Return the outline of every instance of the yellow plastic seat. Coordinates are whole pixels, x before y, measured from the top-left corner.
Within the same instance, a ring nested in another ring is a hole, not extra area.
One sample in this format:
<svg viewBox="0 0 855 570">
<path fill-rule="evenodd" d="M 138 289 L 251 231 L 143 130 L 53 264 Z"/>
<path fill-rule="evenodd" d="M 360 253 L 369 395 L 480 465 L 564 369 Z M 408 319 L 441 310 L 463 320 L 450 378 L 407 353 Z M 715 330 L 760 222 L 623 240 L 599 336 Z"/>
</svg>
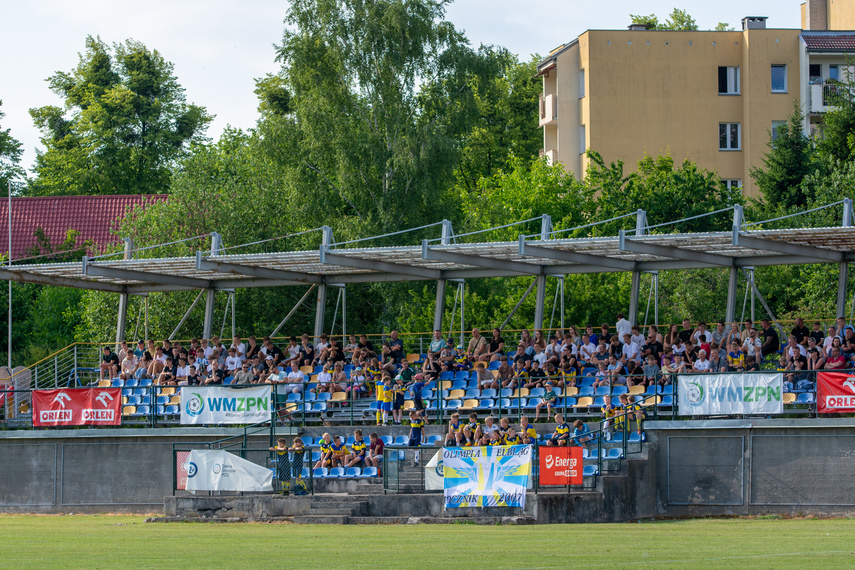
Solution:
<svg viewBox="0 0 855 570">
<path fill-rule="evenodd" d="M 487 363 L 483 361 L 478 361 L 474 363 L 474 367 L 477 368 L 483 368 L 487 366 Z"/>
<path fill-rule="evenodd" d="M 496 379 L 499 377 L 499 371 L 497 370 L 493 370 L 489 371 L 491 372 L 495 380 Z"/>
<path fill-rule="evenodd" d="M 783 393 L 783 403 L 786 404 L 794 404 L 796 401 L 796 394 L 791 392 L 787 392 Z"/>
<path fill-rule="evenodd" d="M 529 394 L 529 389 L 522 387 L 524 388 L 517 388 L 514 392 L 511 397 L 514 398 L 523 397 L 527 397 Z"/>
<path fill-rule="evenodd" d="M 636 386 L 631 386 L 629 389 L 629 394 L 634 395 L 639 395 L 644 393 L 645 391 L 645 387 L 640 385 L 634 385 Z"/>
<path fill-rule="evenodd" d="M 639 404 L 644 407 L 654 405 L 661 403 L 662 397 L 658 396 L 647 396 L 644 400 Z"/>
<path fill-rule="evenodd" d="M 469 399 L 464 401 L 462 405 L 457 409 L 461 410 L 470 410 L 478 407 L 479 403 L 478 399 Z"/>
<path fill-rule="evenodd" d="M 565 390 L 565 396 L 575 396 L 579 393 L 579 389 L 576 387 L 566 387 Z"/>
<path fill-rule="evenodd" d="M 123 409 L 123 414 L 124 416 L 128 416 L 132 415 L 136 413 L 136 406 L 124 406 Z"/>
<path fill-rule="evenodd" d="M 128 400 L 128 398 L 123 396 L 122 399 L 122 404 L 125 405 L 127 404 Z"/>
<path fill-rule="evenodd" d="M 456 390 L 451 390 L 449 394 L 446 399 L 450 400 L 457 399 L 463 399 L 465 395 L 465 391 L 461 389 L 454 389 Z"/>
<path fill-rule="evenodd" d="M 406 360 L 411 364 L 416 362 L 420 359 L 420 355 L 415 353 L 411 353 L 406 355 Z"/>
<path fill-rule="evenodd" d="M 174 394 L 170 400 L 169 405 L 180 405 L 181 400 L 180 398 L 180 394 Z"/>
<path fill-rule="evenodd" d="M 159 389 L 159 395 L 162 395 L 167 396 L 172 395 L 176 393 L 176 389 L 173 387 L 165 387 Z"/>
<path fill-rule="evenodd" d="M 99 380 L 98 385 L 98 387 L 105 388 L 105 387 L 109 387 L 111 386 L 111 382 L 112 381 L 104 379 L 106 380 Z"/>
<path fill-rule="evenodd" d="M 438 389 L 443 390 L 450 390 L 454 382 L 445 380 L 440 382 L 439 381 L 439 385 Z"/>
<path fill-rule="evenodd" d="M 577 403 L 572 406 L 575 408 L 588 407 L 593 405 L 593 397 L 582 397 L 577 400 Z"/>
<path fill-rule="evenodd" d="M 330 399 L 331 402 L 342 402 L 347 401 L 347 393 L 343 392 L 337 392 L 333 394 L 332 395 Z"/>
<path fill-rule="evenodd" d="M 313 373 L 314 369 L 312 366 L 301 366 L 299 370 L 305 374 L 309 374 Z"/>
<path fill-rule="evenodd" d="M 415 408 L 414 401 L 410 400 L 406 400 L 402 409 L 405 411 Z"/>
</svg>

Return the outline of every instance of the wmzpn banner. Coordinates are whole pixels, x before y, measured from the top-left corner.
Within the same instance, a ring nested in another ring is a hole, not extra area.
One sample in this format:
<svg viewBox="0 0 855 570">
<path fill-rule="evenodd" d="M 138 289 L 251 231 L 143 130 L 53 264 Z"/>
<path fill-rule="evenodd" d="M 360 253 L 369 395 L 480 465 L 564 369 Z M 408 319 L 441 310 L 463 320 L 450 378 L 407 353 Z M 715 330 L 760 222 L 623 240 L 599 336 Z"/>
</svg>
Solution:
<svg viewBox="0 0 855 570">
<path fill-rule="evenodd" d="M 121 388 L 75 388 L 72 389 L 36 390 L 32 392 L 33 408 L 33 425 L 37 427 L 50 426 L 116 425 L 121 425 L 121 409 L 122 399 Z"/>
<path fill-rule="evenodd" d="M 181 387 L 181 424 L 252 424 L 271 420 L 271 385 L 265 385 L 249 388 L 209 387 Z"/>
<path fill-rule="evenodd" d="M 779 372 L 769 373 L 682 375 L 678 376 L 679 414 L 685 416 L 700 415 L 765 414 L 783 414 L 783 375 Z"/>
</svg>

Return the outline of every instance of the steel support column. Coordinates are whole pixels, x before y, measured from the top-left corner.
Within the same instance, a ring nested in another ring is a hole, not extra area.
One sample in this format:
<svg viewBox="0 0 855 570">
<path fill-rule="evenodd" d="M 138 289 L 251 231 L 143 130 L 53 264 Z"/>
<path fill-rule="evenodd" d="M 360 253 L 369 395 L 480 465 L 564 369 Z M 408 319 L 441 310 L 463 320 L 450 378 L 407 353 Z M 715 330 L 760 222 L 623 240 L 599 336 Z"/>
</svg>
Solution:
<svg viewBox="0 0 855 570">
<path fill-rule="evenodd" d="M 125 340 L 127 315 L 129 297 L 128 293 L 121 293 L 119 297 L 119 301 L 117 318 L 116 341 L 116 352 L 121 342 Z M 124 260 L 132 259 L 133 242 L 132 238 L 123 238 L 124 246 Z"/>
<path fill-rule="evenodd" d="M 842 261 L 839 265 L 839 273 L 837 297 L 837 307 L 836 316 L 839 318 L 845 316 L 846 293 L 848 278 L 848 262 Z M 852 224 L 852 202 L 850 198 L 844 198 L 842 225 L 849 228 Z"/>
<path fill-rule="evenodd" d="M 540 273 L 536 278 L 536 300 L 533 330 L 543 330 L 546 281 L 546 275 Z M 545 241 L 549 239 L 551 231 L 551 217 L 545 214 L 542 216 L 541 233 L 541 240 Z"/>
<path fill-rule="evenodd" d="M 433 330 L 442 330 L 442 325 L 444 310 L 444 305 L 446 286 L 446 280 L 442 279 L 436 281 L 436 289 L 435 306 Z M 446 245 L 450 244 L 452 232 L 452 227 L 451 222 L 447 220 L 443 220 L 442 224 L 441 245 Z"/>
<path fill-rule="evenodd" d="M 729 269 L 728 289 L 725 322 L 729 324 L 734 322 L 736 297 L 737 291 L 737 280 L 739 268 L 732 266 Z"/>
<path fill-rule="evenodd" d="M 627 319 L 632 324 L 637 324 L 638 307 L 640 288 L 641 271 L 637 270 L 632 271 L 629 309 Z M 646 211 L 639 209 L 636 213 L 636 229 L 635 233 L 636 237 L 644 235 L 647 224 Z"/>
<path fill-rule="evenodd" d="M 320 336 L 323 332 L 324 325 L 325 311 L 327 292 L 327 286 L 325 282 L 318 285 L 318 291 L 315 315 L 314 332 L 314 343 L 317 344 Z M 322 246 L 326 248 L 332 245 L 333 240 L 332 229 L 325 225 L 322 229 L 323 234 L 322 241 Z"/>
<path fill-rule="evenodd" d="M 206 291 L 206 299 L 203 329 L 203 338 L 210 339 L 212 335 L 213 321 L 215 304 L 216 290 L 209 287 Z M 221 245 L 221 236 L 216 232 L 212 232 L 211 237 L 211 245 L 210 256 L 213 257 L 217 256 Z"/>
</svg>

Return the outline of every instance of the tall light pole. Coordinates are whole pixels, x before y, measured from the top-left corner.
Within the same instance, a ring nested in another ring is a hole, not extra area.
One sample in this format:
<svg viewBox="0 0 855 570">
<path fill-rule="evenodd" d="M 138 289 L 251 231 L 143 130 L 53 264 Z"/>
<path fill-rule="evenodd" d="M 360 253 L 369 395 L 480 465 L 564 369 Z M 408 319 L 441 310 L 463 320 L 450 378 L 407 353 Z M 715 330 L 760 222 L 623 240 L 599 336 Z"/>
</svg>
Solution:
<svg viewBox="0 0 855 570">
<path fill-rule="evenodd" d="M 12 367 L 12 361 L 11 357 L 12 347 L 12 284 L 11 279 L 8 282 L 8 309 L 7 354 L 7 365 L 11 375 Z M 11 202 L 12 185 L 11 180 L 7 180 L 8 200 L 8 265 L 11 270 L 12 258 L 11 253 L 12 241 L 12 219 Z"/>
</svg>

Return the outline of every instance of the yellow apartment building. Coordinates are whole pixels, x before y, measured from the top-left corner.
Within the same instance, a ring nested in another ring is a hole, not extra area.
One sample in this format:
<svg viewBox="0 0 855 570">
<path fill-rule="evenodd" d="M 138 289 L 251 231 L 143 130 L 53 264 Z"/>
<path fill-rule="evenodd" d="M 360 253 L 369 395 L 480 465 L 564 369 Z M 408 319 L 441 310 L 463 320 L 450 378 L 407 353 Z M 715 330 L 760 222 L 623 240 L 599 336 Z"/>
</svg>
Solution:
<svg viewBox="0 0 855 570">
<path fill-rule="evenodd" d="M 836 81 L 846 75 L 846 53 L 855 54 L 855 32 L 840 31 L 855 29 L 855 0 L 810 0 L 802 5 L 802 30 L 766 28 L 766 17 L 744 17 L 741 31 L 656 31 L 633 25 L 627 30 L 589 30 L 551 52 L 537 67 L 543 83 L 539 117 L 544 136 L 543 153 L 550 162 L 559 162 L 580 178 L 587 168 L 586 149 L 598 151 L 607 163 L 623 159 L 629 172 L 644 155 L 670 154 L 678 163 L 687 158 L 706 169 L 715 170 L 727 185 L 744 187 L 746 195 L 757 194 L 749 173 L 750 166 L 759 166 L 778 123 L 786 121 L 797 99 L 806 113 L 804 129 L 807 134 L 820 126 Z"/>
</svg>

